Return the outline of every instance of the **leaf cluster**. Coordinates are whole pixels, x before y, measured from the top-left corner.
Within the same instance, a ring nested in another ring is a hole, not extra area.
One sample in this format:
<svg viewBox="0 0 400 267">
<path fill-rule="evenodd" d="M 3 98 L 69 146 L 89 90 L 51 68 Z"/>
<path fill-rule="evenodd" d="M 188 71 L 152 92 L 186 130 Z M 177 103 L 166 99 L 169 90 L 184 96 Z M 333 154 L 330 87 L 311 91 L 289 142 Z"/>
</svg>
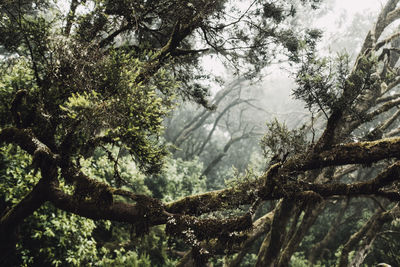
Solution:
<svg viewBox="0 0 400 267">
<path fill-rule="evenodd" d="M 297 88 L 293 92 L 294 97 L 302 100 L 306 103 L 306 107 L 311 110 L 323 111 L 327 117 L 328 113 L 337 107 L 339 98 L 342 96 L 343 92 L 347 86 L 347 82 L 346 80 L 349 74 L 349 58 L 347 54 L 340 55 L 334 60 L 326 58 L 318 58 L 314 53 L 310 53 L 305 56 L 305 59 L 301 65 L 296 77 Z"/>
<path fill-rule="evenodd" d="M 308 145 L 305 126 L 299 129 L 288 129 L 286 125 L 279 122 L 276 119 L 271 122 L 267 124 L 267 132 L 263 137 L 260 142 L 264 155 L 264 157 L 269 158 L 273 156 L 278 156 L 283 159 L 283 157 L 291 156 L 298 153 L 304 152 L 304 151 Z"/>
</svg>

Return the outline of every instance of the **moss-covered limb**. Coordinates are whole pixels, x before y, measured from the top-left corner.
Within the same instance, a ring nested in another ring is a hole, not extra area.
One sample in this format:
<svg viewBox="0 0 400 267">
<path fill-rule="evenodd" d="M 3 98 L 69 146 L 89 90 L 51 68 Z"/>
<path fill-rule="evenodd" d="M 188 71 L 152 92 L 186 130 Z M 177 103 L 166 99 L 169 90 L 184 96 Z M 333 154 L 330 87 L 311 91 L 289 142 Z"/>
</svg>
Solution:
<svg viewBox="0 0 400 267">
<path fill-rule="evenodd" d="M 43 148 L 42 149 L 50 152 L 48 148 L 38 140 L 37 139 L 30 130 L 26 129 L 19 129 L 15 127 L 11 127 L 3 129 L 2 129 L 0 133 L 0 143 L 4 143 L 15 144 L 22 148 L 24 150 L 31 155 L 35 155 L 34 154 L 37 149 Z"/>
<path fill-rule="evenodd" d="M 142 208 L 142 212 L 146 214 L 146 211 L 156 216 L 162 213 L 167 214 L 164 210 L 163 205 L 159 200 L 145 195 L 137 194 L 126 190 L 114 188 L 106 183 L 100 181 L 92 178 L 86 175 L 70 161 L 64 160 L 61 167 L 61 173 L 67 182 L 72 183 L 75 188 L 75 197 L 81 200 L 89 200 L 105 206 L 113 204 L 114 195 L 124 196 L 136 202 L 137 206 Z"/>
<path fill-rule="evenodd" d="M 251 231 L 247 236 L 247 237 L 243 243 L 242 243 L 238 249 L 238 253 L 234 256 L 232 260 L 228 262 L 223 266 L 227 267 L 239 267 L 244 257 L 247 253 L 254 241 L 256 240 L 264 234 L 268 232 L 269 232 L 273 217 L 273 212 L 269 212 L 254 222 Z"/>
<path fill-rule="evenodd" d="M 14 206 L 3 215 L 1 216 L 0 221 L 0 251 L 5 253 L 8 249 L 12 249 L 16 241 L 13 237 L 17 228 L 23 221 L 23 220 L 29 216 L 36 210 L 44 204 L 47 199 L 47 193 L 48 181 L 42 178 L 35 186 L 30 193 L 23 198 L 19 203 Z"/>
<path fill-rule="evenodd" d="M 248 218 L 248 213 L 244 216 L 225 221 L 225 223 L 233 224 L 229 227 L 231 231 L 237 228 L 238 230 L 228 234 L 228 240 L 226 237 L 226 230 L 210 240 L 205 240 L 198 244 L 198 247 L 214 255 L 228 255 L 238 253 L 239 258 L 236 257 L 234 261 L 230 262 L 234 266 L 240 266 L 241 259 L 246 255 L 247 251 L 256 239 L 260 237 L 263 234 L 269 231 L 273 216 L 273 212 L 270 212 L 265 215 L 254 222 L 251 228 L 243 227 L 243 222 L 246 222 Z M 223 220 L 215 220 L 215 223 L 219 224 L 224 222 Z M 240 230 L 238 229 L 247 228 L 244 231 Z M 187 239 L 187 236 L 183 237 Z M 227 262 L 226 265 L 230 263 Z"/>
<path fill-rule="evenodd" d="M 376 44 L 385 28 L 394 21 L 399 19 L 397 6 L 398 0 L 389 0 L 380 13 L 378 19 L 373 27 L 368 33 L 365 39 L 358 57 L 350 74 L 347 79 L 342 96 L 338 99 L 336 107 L 333 110 L 328 120 L 326 129 L 317 143 L 316 149 L 320 151 L 325 149 L 334 144 L 340 141 L 341 138 L 349 133 L 364 122 L 354 118 L 353 111 L 366 112 L 381 94 L 380 82 L 370 85 L 365 85 L 365 75 L 374 71 L 375 65 L 374 61 L 366 61 L 365 59 L 373 58 L 373 56 L 379 49 Z M 343 118 L 348 116 L 351 117 L 351 125 Z M 391 83 L 379 73 L 379 79 Z"/>
<path fill-rule="evenodd" d="M 313 246 L 310 253 L 308 258 L 309 262 L 313 265 L 321 254 L 322 250 L 326 248 L 329 243 L 331 242 L 337 231 L 339 226 L 343 219 L 344 214 L 348 207 L 349 203 L 349 198 L 346 199 L 348 200 L 342 202 L 341 208 L 340 208 L 339 212 L 331 225 L 327 233 L 323 238 L 322 240 L 315 244 Z"/>
<path fill-rule="evenodd" d="M 297 204 L 293 210 L 293 216 L 292 214 L 291 219 L 288 223 L 287 228 L 288 230 L 283 243 L 284 244 L 283 247 L 285 247 L 289 241 L 293 236 L 295 233 L 299 223 L 301 220 L 301 215 L 303 212 L 303 210 L 301 206 Z"/>
<path fill-rule="evenodd" d="M 94 219 L 106 219 L 124 222 L 128 222 L 138 226 L 138 231 L 141 230 L 142 234 L 146 232 L 148 227 L 161 224 L 166 224 L 168 213 L 165 212 L 163 204 L 158 200 L 148 196 L 135 194 L 129 191 L 113 188 L 107 184 L 91 178 L 83 173 L 70 162 L 67 166 L 62 167 L 62 174 L 65 179 L 73 183 L 75 187 L 74 195 L 65 194 L 62 190 L 58 188 L 57 183 L 53 183 L 50 192 L 50 200 L 57 208 L 89 218 Z M 134 204 L 112 200 L 114 195 L 118 195 L 127 197 L 135 202 Z"/>
<path fill-rule="evenodd" d="M 205 266 L 208 258 L 212 255 L 219 251 L 221 254 L 225 255 L 244 240 L 247 237 L 241 233 L 244 231 L 250 230 L 252 226 L 251 215 L 246 213 L 245 215 L 237 217 L 225 219 L 198 219 L 198 218 L 185 215 L 175 215 L 169 217 L 166 227 L 166 231 L 168 235 L 181 237 L 192 247 L 190 257 L 187 254 L 181 261 L 180 266 L 185 266 L 190 259 L 194 259 L 194 266 Z"/>
<path fill-rule="evenodd" d="M 343 110 L 334 110 L 328 119 L 326 128 L 317 142 L 315 146 L 315 151 L 321 151 L 325 150 L 329 148 L 334 144 L 335 140 L 335 134 L 337 130 L 338 126 L 342 124 L 341 121 L 343 114 Z"/>
<path fill-rule="evenodd" d="M 18 204 L 13 207 L 0 218 L 0 231 L 4 231 L 9 227 L 13 227 L 17 225 L 22 222 L 24 218 L 25 218 L 31 214 L 44 203 L 47 199 L 46 194 L 48 186 L 48 182 L 44 179 L 41 179 L 35 186 L 32 191 L 21 200 Z"/>
<path fill-rule="evenodd" d="M 43 143 L 33 134 L 31 130 L 27 129 L 20 129 L 13 127 L 9 127 L 1 130 L 0 135 L 0 144 L 3 143 L 15 144 L 17 145 L 28 153 L 33 156 L 32 163 L 36 170 L 40 169 L 42 174 L 42 178 L 49 177 L 47 178 L 52 179 L 57 176 L 55 166 L 59 163 L 60 157 L 56 154 L 52 152 L 50 148 Z"/>
<path fill-rule="evenodd" d="M 41 179 L 25 197 L 8 211 L 0 217 L 0 247 L 7 243 L 6 241 L 22 221 L 40 207 L 48 198 L 47 192 L 51 181 L 57 178 L 57 166 L 56 168 L 57 155 L 53 154 L 49 148 L 38 140 L 29 130 L 19 129 L 11 127 L 2 130 L 0 134 L 0 143 L 12 143 L 17 145 L 33 156 L 32 164 L 34 165 L 37 170 L 40 169 L 41 175 Z"/>
<path fill-rule="evenodd" d="M 237 236 L 242 231 L 250 229 L 252 226 L 251 216 L 248 214 L 237 217 L 225 219 L 199 219 L 195 217 L 184 215 L 175 215 L 168 218 L 167 227 L 166 231 L 171 235 L 187 237 L 185 235 L 192 235 L 197 241 L 208 240 L 214 238 L 218 238 L 220 242 L 228 243 Z"/>
<path fill-rule="evenodd" d="M 171 213 L 195 215 L 254 202 L 256 198 L 254 193 L 257 188 L 259 189 L 261 198 L 265 200 L 277 199 L 304 191 L 313 191 L 324 197 L 328 197 L 334 195 L 348 195 L 377 194 L 380 188 L 396 180 L 399 169 L 398 164 L 394 164 L 379 176 L 374 179 L 367 182 L 352 184 L 329 184 L 324 185 L 316 184 L 308 184 L 286 183 L 286 177 L 290 176 L 292 172 L 301 171 L 305 171 L 324 167 L 351 164 L 366 164 L 375 162 L 387 158 L 400 157 L 400 138 L 388 138 L 370 142 L 361 142 L 337 145 L 329 150 L 307 156 L 301 155 L 292 158 L 283 164 L 273 165 L 264 175 L 259 178 L 259 182 L 243 183 L 238 187 L 209 192 L 197 195 L 192 195 L 170 203 L 166 204 L 166 210 Z M 261 187 L 260 183 L 264 183 Z"/>
<path fill-rule="evenodd" d="M 370 180 L 363 182 L 359 182 L 351 184 L 340 183 L 334 184 L 317 184 L 305 183 L 301 186 L 302 190 L 309 190 L 314 192 L 325 198 L 336 195 L 348 196 L 369 195 L 382 195 L 382 188 L 386 186 L 399 179 L 400 175 L 400 161 L 397 162 L 388 167 L 374 178 Z M 397 196 L 397 200 L 400 200 L 400 194 L 397 193 L 397 195 L 393 195 L 393 198 Z"/>
<path fill-rule="evenodd" d="M 50 201 L 59 208 L 68 211 L 90 218 L 104 218 L 130 222 L 136 222 L 141 215 L 140 220 L 147 221 L 152 225 L 166 222 L 166 216 L 161 213 L 162 208 L 161 204 L 157 205 L 148 205 L 149 201 L 140 201 L 146 198 L 136 197 L 136 205 L 131 205 L 118 202 L 113 204 L 113 196 L 114 189 L 108 185 L 91 178 L 85 175 L 68 160 L 62 159 L 51 151 L 47 146 L 34 137 L 30 130 L 20 129 L 12 127 L 1 130 L 0 135 L 0 142 L 12 143 L 17 145 L 33 156 L 33 162 L 37 168 L 41 169 L 42 179 L 27 197 L 13 209 L 9 211 L 15 213 L 14 217 L 7 215 L 11 218 L 17 218 L 22 214 L 29 214 L 34 211 L 29 212 L 25 212 L 19 207 L 26 207 L 27 211 L 31 201 L 33 210 L 37 209 L 40 205 L 34 203 L 41 203 L 47 199 L 46 193 L 49 193 Z M 62 165 L 62 174 L 65 179 L 75 184 L 76 190 L 76 195 L 72 196 L 64 193 L 54 185 L 53 180 L 52 190 L 43 191 L 42 186 L 57 177 L 57 165 Z M 42 201 L 35 201 L 35 197 L 41 197 Z M 127 214 L 134 215 L 131 220 Z M 39 189 L 36 188 L 41 188 L 40 194 L 36 193 Z M 146 219 L 142 217 L 153 214 Z M 6 220 L 15 221 L 10 219 Z"/>
<path fill-rule="evenodd" d="M 349 266 L 349 256 L 350 252 L 355 250 L 359 243 L 363 238 L 367 238 L 370 242 L 374 238 L 376 234 L 383 225 L 387 222 L 393 219 L 396 214 L 398 216 L 399 211 L 399 207 L 397 204 L 395 207 L 388 211 L 379 210 L 365 223 L 363 227 L 361 227 L 359 231 L 353 234 L 346 243 L 343 248 L 341 254 L 338 265 L 338 267 L 342 267 Z"/>
<path fill-rule="evenodd" d="M 319 153 L 310 153 L 310 156 L 299 155 L 290 159 L 283 165 L 282 169 L 292 171 L 303 171 L 321 168 L 331 166 L 337 166 L 351 164 L 368 164 L 376 162 L 383 159 L 394 158 L 400 158 L 400 137 L 388 138 L 367 142 L 360 142 L 336 145 L 330 149 Z"/>
<path fill-rule="evenodd" d="M 198 215 L 222 209 L 236 207 L 240 205 L 249 204 L 255 201 L 257 197 L 253 191 L 260 186 L 257 182 L 245 182 L 239 186 L 218 190 L 196 195 L 188 196 L 173 202 L 167 203 L 166 206 L 166 211 L 175 214 Z"/>
<path fill-rule="evenodd" d="M 110 205 L 104 205 L 95 201 L 84 199 L 79 199 L 72 195 L 67 194 L 58 187 L 56 182 L 53 182 L 49 191 L 49 201 L 56 207 L 62 210 L 73 213 L 78 215 L 96 220 L 101 219 L 106 219 L 115 221 L 131 223 L 135 225 L 145 223 L 149 226 L 157 225 L 166 223 L 168 217 L 158 211 L 158 207 L 142 207 L 139 203 L 133 204 L 117 201 L 114 202 Z M 152 216 L 147 216 L 153 208 L 156 210 Z M 144 212 L 148 209 L 148 213 Z"/>
<path fill-rule="evenodd" d="M 286 225 L 291 216 L 292 211 L 295 205 L 294 201 L 283 199 L 278 205 L 274 211 L 274 217 L 272 222 L 270 231 L 265 238 L 259 250 L 257 260 L 256 267 L 275 266 L 277 258 L 282 247 L 286 230 Z"/>
<path fill-rule="evenodd" d="M 176 201 L 172 202 L 166 204 L 166 211 L 174 214 L 199 215 L 223 209 L 227 209 L 253 203 L 260 197 L 264 200 L 279 199 L 285 196 L 281 191 L 273 192 L 275 184 L 274 177 L 277 173 L 277 170 L 280 168 L 281 164 L 275 164 L 264 174 L 256 181 L 249 181 L 241 183 L 238 185 L 233 187 L 185 197 Z M 262 189 L 263 192 L 258 193 L 257 189 Z"/>
<path fill-rule="evenodd" d="M 75 196 L 80 199 L 90 198 L 93 201 L 99 201 L 103 204 L 110 205 L 113 201 L 113 188 L 105 183 L 89 177 L 83 173 L 80 169 L 76 168 L 72 163 L 65 159 L 63 162 L 61 169 L 61 174 L 67 182 L 74 185 L 75 189 Z"/>
</svg>

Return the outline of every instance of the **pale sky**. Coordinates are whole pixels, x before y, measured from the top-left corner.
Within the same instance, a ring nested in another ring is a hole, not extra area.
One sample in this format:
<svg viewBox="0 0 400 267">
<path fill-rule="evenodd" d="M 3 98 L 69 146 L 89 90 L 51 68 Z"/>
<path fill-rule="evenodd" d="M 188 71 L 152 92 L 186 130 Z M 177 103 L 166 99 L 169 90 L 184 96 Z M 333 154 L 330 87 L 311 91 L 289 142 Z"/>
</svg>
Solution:
<svg viewBox="0 0 400 267">
<path fill-rule="evenodd" d="M 336 0 L 336 4 L 339 8 L 343 8 L 350 11 L 359 11 L 367 9 L 380 7 L 387 1 L 385 0 Z"/>
<path fill-rule="evenodd" d="M 335 23 L 339 18 L 341 14 L 345 12 L 347 16 L 347 20 L 351 20 L 351 19 L 357 12 L 362 14 L 366 12 L 376 11 L 377 14 L 381 8 L 386 2 L 386 0 L 335 0 L 334 6 L 332 10 L 327 14 L 321 18 L 317 20 L 318 26 L 323 28 L 328 31 L 335 31 L 336 26 Z"/>
</svg>

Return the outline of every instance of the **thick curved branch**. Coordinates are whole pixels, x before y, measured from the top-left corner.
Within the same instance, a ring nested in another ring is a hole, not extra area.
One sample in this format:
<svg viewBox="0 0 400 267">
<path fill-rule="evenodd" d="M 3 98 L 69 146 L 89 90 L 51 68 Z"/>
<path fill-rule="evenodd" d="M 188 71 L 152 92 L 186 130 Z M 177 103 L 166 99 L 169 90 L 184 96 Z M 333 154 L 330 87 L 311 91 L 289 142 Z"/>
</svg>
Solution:
<svg viewBox="0 0 400 267">
<path fill-rule="evenodd" d="M 304 156 L 300 155 L 290 159 L 284 164 L 285 169 L 292 171 L 303 171 L 321 168 L 331 166 L 337 166 L 351 164 L 370 164 L 386 158 L 400 158 L 400 138 L 396 137 L 397 138 L 387 138 L 369 142 L 359 142 L 335 145 L 332 149 L 317 153 L 312 154 L 304 159 Z"/>
<path fill-rule="evenodd" d="M 213 211 L 246 204 L 250 204 L 260 197 L 265 200 L 287 198 L 293 199 L 297 198 L 303 199 L 311 194 L 317 194 L 323 197 L 330 197 L 336 195 L 342 195 L 355 196 L 373 194 L 388 195 L 389 193 L 380 189 L 398 179 L 400 172 L 400 161 L 394 164 L 370 181 L 351 184 L 312 184 L 301 182 L 287 182 L 292 171 L 302 171 L 329 166 L 340 165 L 352 163 L 371 163 L 381 159 L 400 156 L 400 138 L 384 139 L 378 141 L 347 144 L 337 146 L 332 149 L 305 159 L 301 164 L 294 164 L 290 159 L 287 163 L 273 165 L 258 181 L 246 182 L 237 187 L 186 197 L 177 201 L 164 205 L 156 200 L 146 196 L 142 197 L 113 189 L 107 185 L 96 181 L 92 181 L 71 164 L 63 165 L 60 159 L 28 131 L 15 128 L 5 128 L 0 133 L 0 142 L 14 143 L 20 146 L 42 162 L 52 164 L 39 164 L 42 173 L 48 173 L 55 177 L 57 173 L 54 167 L 48 170 L 46 166 L 62 165 L 62 175 L 78 184 L 85 184 L 94 185 L 95 190 L 91 190 L 89 197 L 78 198 L 74 195 L 68 195 L 57 187 L 57 183 L 53 181 L 47 195 L 50 201 L 58 208 L 83 216 L 94 219 L 109 219 L 128 222 L 135 224 L 149 226 L 166 223 L 168 218 L 169 214 L 199 215 Z M 116 194 L 126 196 L 136 202 L 135 204 L 116 202 L 111 199 L 107 198 L 108 194 Z M 392 192 L 390 198 L 400 200 L 400 195 Z M 275 181 L 272 183 L 265 183 L 265 181 Z M 261 192 L 256 194 L 257 189 Z"/>
<path fill-rule="evenodd" d="M 21 200 L 18 204 L 13 207 L 6 213 L 0 218 L 0 240 L 7 239 L 8 237 L 13 231 L 24 219 L 30 215 L 47 201 L 47 196 L 46 194 L 49 184 L 47 180 L 42 178 L 35 186 L 30 193 Z M 2 241 L 1 244 L 5 244 Z"/>
<path fill-rule="evenodd" d="M 126 222 L 134 224 L 141 224 L 146 223 L 150 225 L 155 225 L 167 223 L 167 215 L 163 214 L 162 206 L 151 205 L 146 207 L 140 203 L 133 204 L 117 201 L 114 202 L 109 205 L 104 205 L 103 203 L 84 199 L 79 199 L 75 196 L 64 193 L 57 185 L 57 183 L 52 183 L 49 192 L 49 201 L 56 207 L 62 210 L 66 211 L 88 218 L 96 220 L 101 219 L 106 219 L 115 221 Z"/>
<path fill-rule="evenodd" d="M 339 262 L 337 267 L 342 267 L 349 266 L 349 253 L 354 250 L 357 245 L 364 238 L 366 238 L 366 242 L 373 242 L 374 236 L 381 228 L 385 223 L 393 219 L 395 214 L 399 214 L 399 206 L 397 205 L 392 209 L 388 211 L 382 211 L 380 210 L 373 215 L 370 219 L 359 231 L 352 235 L 344 246 L 342 250 Z"/>
<path fill-rule="evenodd" d="M 359 182 L 351 184 L 340 183 L 336 184 L 329 185 L 323 184 L 304 184 L 303 191 L 307 191 L 309 190 L 314 192 L 325 198 L 336 195 L 348 196 L 367 195 L 381 195 L 382 190 L 381 189 L 395 181 L 399 180 L 400 174 L 400 161 L 397 161 L 379 174 L 373 179 L 363 182 Z M 400 200 L 400 194 L 398 193 L 390 196 L 395 198 L 390 200 L 396 201 Z"/>
</svg>

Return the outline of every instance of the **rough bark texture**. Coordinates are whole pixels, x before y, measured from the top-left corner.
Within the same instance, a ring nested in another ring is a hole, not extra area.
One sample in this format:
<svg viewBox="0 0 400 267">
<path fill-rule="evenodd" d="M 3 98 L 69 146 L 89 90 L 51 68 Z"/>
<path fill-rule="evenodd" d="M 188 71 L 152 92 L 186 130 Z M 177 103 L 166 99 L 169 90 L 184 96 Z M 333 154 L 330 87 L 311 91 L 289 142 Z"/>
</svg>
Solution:
<svg viewBox="0 0 400 267">
<path fill-rule="evenodd" d="M 265 266 L 276 266 L 279 254 L 283 244 L 286 231 L 286 224 L 289 219 L 291 214 L 294 207 L 293 201 L 287 200 L 283 200 L 278 206 L 275 210 L 274 217 L 272 222 L 270 231 L 265 238 L 261 246 L 258 254 L 256 266 L 258 267 Z"/>
</svg>

